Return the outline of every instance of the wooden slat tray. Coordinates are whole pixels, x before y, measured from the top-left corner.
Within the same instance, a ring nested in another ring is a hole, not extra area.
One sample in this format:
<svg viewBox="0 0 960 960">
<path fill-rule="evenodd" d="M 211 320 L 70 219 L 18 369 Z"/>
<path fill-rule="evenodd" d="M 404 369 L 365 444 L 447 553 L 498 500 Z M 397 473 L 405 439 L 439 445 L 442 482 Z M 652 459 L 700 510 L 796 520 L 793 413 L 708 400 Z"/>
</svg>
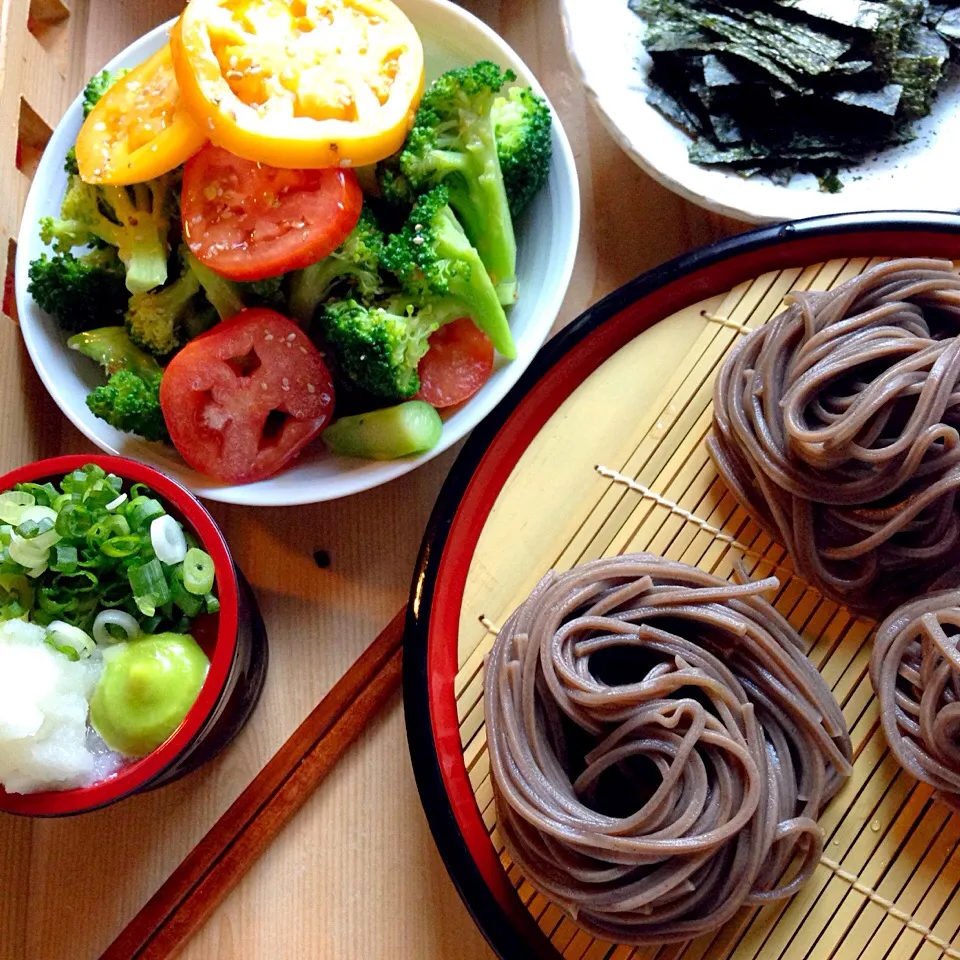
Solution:
<svg viewBox="0 0 960 960">
<path fill-rule="evenodd" d="M 736 340 L 779 313 L 789 290 L 830 289 L 884 258 L 841 256 L 815 262 L 784 251 L 775 267 L 715 292 L 719 279 L 669 266 L 663 277 L 689 281 L 688 306 L 665 310 L 660 321 L 630 338 L 630 327 L 643 328 L 671 298 L 654 280 L 649 283 L 647 318 L 621 319 L 630 312 L 629 296 L 599 311 L 611 320 L 557 348 L 554 367 L 544 360 L 533 394 L 467 449 L 445 489 L 421 565 L 416 639 L 423 643 L 408 651 L 407 725 L 422 797 L 449 870 L 500 956 L 562 956 L 568 960 L 784 960 L 960 958 L 960 818 L 899 768 L 886 746 L 867 672 L 874 624 L 823 598 L 795 573 L 783 547 L 761 532 L 721 482 L 703 444 L 711 425 L 713 381 Z M 497 830 L 483 716 L 483 662 L 498 628 L 549 568 L 564 570 L 593 558 L 648 550 L 731 579 L 738 560 L 757 578 L 775 575 L 781 580 L 774 604 L 806 638 L 810 657 L 835 692 L 851 732 L 855 759 L 853 776 L 821 816 L 827 847 L 813 878 L 793 900 L 760 909 L 745 909 L 719 933 L 679 947 L 640 951 L 595 940 L 530 885 L 505 851 Z M 940 242 L 914 237 L 912 252 L 957 257 L 960 240 Z M 885 243 L 866 239 L 847 244 L 850 252 L 882 252 Z M 438 754 L 439 779 L 423 745 L 426 730 Z M 596 343 L 605 333 L 624 340 L 618 350 Z M 608 354 L 586 377 L 591 351 Z M 542 411 L 564 393 L 554 412 Z"/>
</svg>

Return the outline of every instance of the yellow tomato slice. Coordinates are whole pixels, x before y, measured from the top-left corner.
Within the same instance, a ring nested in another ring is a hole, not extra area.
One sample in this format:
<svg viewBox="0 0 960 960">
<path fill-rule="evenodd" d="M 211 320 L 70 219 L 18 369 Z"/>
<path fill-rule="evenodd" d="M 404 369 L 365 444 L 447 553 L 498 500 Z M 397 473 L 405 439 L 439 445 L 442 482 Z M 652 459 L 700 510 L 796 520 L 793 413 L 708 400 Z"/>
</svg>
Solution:
<svg viewBox="0 0 960 960">
<path fill-rule="evenodd" d="M 86 182 L 122 185 L 142 182 L 161 175 L 181 165 L 206 142 L 206 135 L 182 107 L 169 43 L 109 88 L 85 120 L 75 145 L 80 177 Z"/>
<path fill-rule="evenodd" d="M 245 159 L 285 168 L 313 168 L 366 165 L 387 157 L 401 146 L 412 124 L 423 90 L 423 52 L 418 34 L 409 20 L 390 0 L 190 0 L 171 34 L 174 61 L 184 103 L 212 142 Z"/>
</svg>

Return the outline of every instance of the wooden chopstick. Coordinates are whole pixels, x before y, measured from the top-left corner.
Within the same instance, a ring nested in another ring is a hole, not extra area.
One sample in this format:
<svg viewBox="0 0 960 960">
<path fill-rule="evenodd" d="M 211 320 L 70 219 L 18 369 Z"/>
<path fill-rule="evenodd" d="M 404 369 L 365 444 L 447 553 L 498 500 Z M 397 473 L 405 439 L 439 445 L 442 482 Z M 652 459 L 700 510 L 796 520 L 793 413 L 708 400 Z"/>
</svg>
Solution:
<svg viewBox="0 0 960 960">
<path fill-rule="evenodd" d="M 306 719 L 168 879 L 101 956 L 101 960 L 166 960 L 179 952 L 297 812 L 369 722 L 400 685 L 402 646 L 406 609 L 400 611 Z"/>
</svg>

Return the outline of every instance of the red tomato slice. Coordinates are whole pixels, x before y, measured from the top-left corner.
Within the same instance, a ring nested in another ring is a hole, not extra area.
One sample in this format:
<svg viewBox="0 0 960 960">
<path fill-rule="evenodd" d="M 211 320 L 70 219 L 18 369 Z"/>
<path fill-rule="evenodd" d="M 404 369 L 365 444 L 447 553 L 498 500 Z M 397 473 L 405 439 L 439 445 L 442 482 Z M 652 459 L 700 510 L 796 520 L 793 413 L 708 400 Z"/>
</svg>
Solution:
<svg viewBox="0 0 960 960">
<path fill-rule="evenodd" d="M 233 280 L 249 281 L 262 279 L 307 266 L 335 251 L 357 223 L 362 205 L 362 194 L 355 172 L 350 169 L 280 169 L 236 157 L 220 147 L 209 144 L 188 160 L 184 167 L 181 206 L 184 235 L 191 252 L 212 269 Z"/>
<path fill-rule="evenodd" d="M 491 375 L 494 359 L 494 349 L 491 341 L 469 318 L 462 318 L 442 326 L 430 336 L 428 351 L 419 362 L 418 369 L 421 385 L 417 397 L 437 408 L 443 408 L 463 402 L 479 390 Z"/>
<path fill-rule="evenodd" d="M 168 364 L 161 382 L 160 401 L 173 444 L 191 467 L 218 480 L 236 484 L 263 479 L 282 469 L 328 424 L 335 404 L 331 375 L 318 350 L 298 326 L 273 310 L 258 308 L 244 311 L 188 343 Z"/>
</svg>

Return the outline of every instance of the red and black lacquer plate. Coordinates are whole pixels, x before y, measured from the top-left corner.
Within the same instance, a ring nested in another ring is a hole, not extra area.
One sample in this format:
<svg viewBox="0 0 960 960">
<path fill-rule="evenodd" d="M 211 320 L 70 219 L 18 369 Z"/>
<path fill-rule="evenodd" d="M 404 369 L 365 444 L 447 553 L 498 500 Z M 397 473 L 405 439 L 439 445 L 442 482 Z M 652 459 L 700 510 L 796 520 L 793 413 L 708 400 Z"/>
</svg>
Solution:
<svg viewBox="0 0 960 960">
<path fill-rule="evenodd" d="M 478 925 L 501 960 L 560 957 L 521 902 L 505 872 L 482 819 L 468 775 L 460 736 L 454 683 L 458 668 L 458 633 L 465 586 L 471 562 L 487 518 L 522 454 L 562 403 L 605 361 L 657 321 L 768 272 L 840 258 L 914 256 L 960 259 L 960 215 L 898 212 L 824 217 L 756 230 L 693 252 L 642 275 L 594 305 L 546 345 L 513 390 L 472 435 L 457 460 L 441 492 L 423 542 L 412 586 L 404 656 L 404 691 L 408 741 L 419 792 L 436 842 L 453 880 Z"/>
</svg>

